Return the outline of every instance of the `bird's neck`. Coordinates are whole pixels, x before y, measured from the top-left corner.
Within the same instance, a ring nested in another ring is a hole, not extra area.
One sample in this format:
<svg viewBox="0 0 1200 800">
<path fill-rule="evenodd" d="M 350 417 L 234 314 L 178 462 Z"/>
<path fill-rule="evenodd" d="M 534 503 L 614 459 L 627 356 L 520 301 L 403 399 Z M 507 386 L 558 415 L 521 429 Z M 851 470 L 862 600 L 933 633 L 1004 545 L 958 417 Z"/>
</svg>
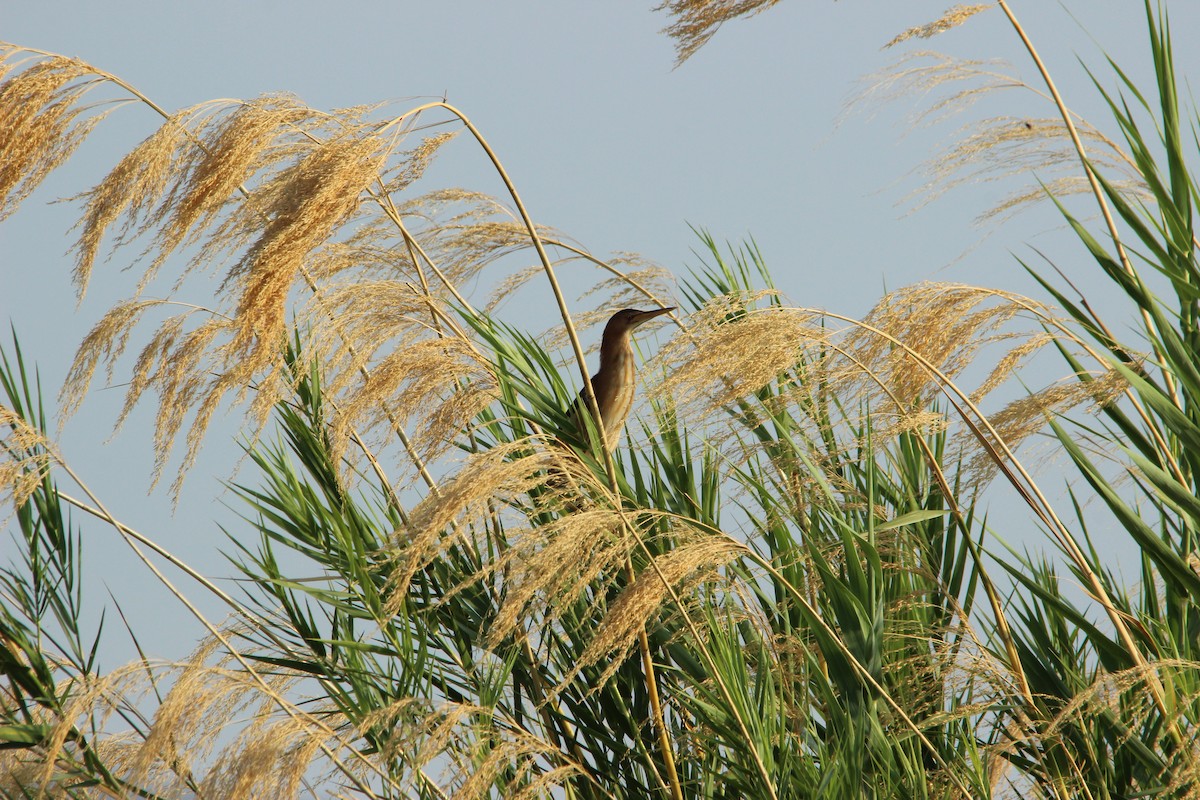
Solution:
<svg viewBox="0 0 1200 800">
<path fill-rule="evenodd" d="M 625 366 L 627 362 L 632 362 L 632 350 L 630 338 L 627 332 L 610 340 L 601 341 L 599 370 L 602 374 L 607 369 L 614 369 Z"/>
</svg>

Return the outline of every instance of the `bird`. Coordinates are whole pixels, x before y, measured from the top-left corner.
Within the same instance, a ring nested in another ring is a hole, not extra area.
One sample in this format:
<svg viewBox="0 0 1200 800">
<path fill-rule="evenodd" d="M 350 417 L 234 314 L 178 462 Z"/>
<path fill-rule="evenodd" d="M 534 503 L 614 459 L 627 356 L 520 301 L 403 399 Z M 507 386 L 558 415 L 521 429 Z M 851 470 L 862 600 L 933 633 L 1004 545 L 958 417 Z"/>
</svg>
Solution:
<svg viewBox="0 0 1200 800">
<path fill-rule="evenodd" d="M 604 429 L 604 440 L 609 453 L 615 449 L 632 406 L 635 390 L 635 368 L 631 335 L 634 330 L 651 319 L 673 311 L 675 306 L 644 311 L 630 308 L 622 309 L 611 316 L 606 325 L 601 341 L 599 369 L 590 379 Z M 568 417 L 574 429 L 565 432 L 566 441 L 579 449 L 588 450 L 589 430 L 584 414 L 592 411 L 584 389 L 569 408 Z"/>
</svg>

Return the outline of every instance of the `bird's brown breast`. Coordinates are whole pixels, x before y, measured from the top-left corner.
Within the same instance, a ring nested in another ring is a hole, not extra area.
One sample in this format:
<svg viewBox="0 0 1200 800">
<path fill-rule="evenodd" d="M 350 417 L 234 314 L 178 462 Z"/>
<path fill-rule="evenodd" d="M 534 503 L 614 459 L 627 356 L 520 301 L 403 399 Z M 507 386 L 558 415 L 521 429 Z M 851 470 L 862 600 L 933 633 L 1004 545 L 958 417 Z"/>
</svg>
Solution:
<svg viewBox="0 0 1200 800">
<path fill-rule="evenodd" d="M 604 424 L 606 440 L 610 450 L 616 447 L 633 403 L 635 380 L 633 353 L 628 350 L 613 353 L 612 362 L 605 365 L 605 369 L 592 378 L 592 384 Z"/>
</svg>

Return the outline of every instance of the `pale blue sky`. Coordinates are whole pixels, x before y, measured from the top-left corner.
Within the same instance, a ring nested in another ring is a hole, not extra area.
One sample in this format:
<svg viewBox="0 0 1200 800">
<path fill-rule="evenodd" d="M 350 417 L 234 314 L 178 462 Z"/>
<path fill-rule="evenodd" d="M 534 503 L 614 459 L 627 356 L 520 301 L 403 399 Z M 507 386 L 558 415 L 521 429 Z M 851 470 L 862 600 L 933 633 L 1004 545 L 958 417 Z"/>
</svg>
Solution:
<svg viewBox="0 0 1200 800">
<path fill-rule="evenodd" d="M 358 104 L 443 94 L 475 121 L 502 159 L 536 220 L 562 229 L 595 252 L 634 251 L 679 273 L 696 262 L 690 223 L 734 242 L 753 234 L 791 302 L 860 315 L 888 288 L 928 279 L 970 282 L 1035 293 L 1014 259 L 1035 243 L 1085 286 L 1089 266 L 1048 208 L 1026 213 L 1000 228 L 973 228 L 971 220 L 1015 185 L 964 188 L 909 216 L 899 203 L 921 180 L 912 170 L 952 138 L 961 122 L 912 131 L 902 103 L 837 121 L 862 77 L 883 69 L 901 53 L 926 47 L 977 59 L 1008 58 L 1015 73 L 1031 83 L 1038 77 L 1001 14 L 995 8 L 931 42 L 888 52 L 880 48 L 898 32 L 941 16 L 950 0 L 790 0 L 756 18 L 730 23 L 688 63 L 673 71 L 673 44 L 659 32 L 668 22 L 647 3 L 562 0 L 551 2 L 253 2 L 9 2 L 0 7 L 0 39 L 79 57 L 124 78 L 170 111 L 208 99 L 287 90 L 318 109 Z M 76 309 L 66 252 L 77 206 L 47 202 L 86 189 L 158 122 L 148 111 L 130 106 L 114 115 L 79 154 L 0 229 L 0 321 L 12 321 L 51 394 L 56 393 L 76 344 L 107 307 L 130 293 L 137 276 L 120 271 L 132 252 L 98 268 L 86 300 Z M 121 392 L 100 390 L 66 429 L 65 454 L 118 516 L 210 574 L 230 574 L 213 549 L 227 546 L 213 520 L 231 524 L 234 515 L 214 502 L 216 481 L 228 476 L 234 457 L 228 445 L 206 451 L 174 516 L 163 488 L 148 499 L 141 493 L 150 469 L 150 440 L 144 412 L 107 445 Z M 1141 0 L 1077 0 L 1066 5 L 1083 15 L 1086 34 L 1060 5 L 1044 0 L 1014 0 L 1015 7 L 1076 110 L 1100 118 L 1104 112 L 1075 56 L 1106 72 L 1090 34 L 1137 79 L 1148 75 Z M 152 656 L 182 657 L 198 631 L 178 622 L 185 615 L 138 566 L 112 532 L 88 522 L 84 545 L 96 598 L 107 588 L 121 600 Z M 441 183 L 498 193 L 500 187 L 478 151 L 461 139 L 443 155 L 432 177 Z M 1051 116 L 1054 110 L 1027 92 L 1013 91 L 980 107 L 982 115 Z M 1200 3 L 1169 2 L 1180 40 L 1200 29 Z M 1180 47 L 1182 73 L 1196 75 L 1194 51 Z M 180 584 L 212 613 L 218 609 L 184 581 Z M 516 303 L 503 312 L 516 322 L 530 310 Z M 130 652 L 106 648 L 108 668 Z"/>
</svg>

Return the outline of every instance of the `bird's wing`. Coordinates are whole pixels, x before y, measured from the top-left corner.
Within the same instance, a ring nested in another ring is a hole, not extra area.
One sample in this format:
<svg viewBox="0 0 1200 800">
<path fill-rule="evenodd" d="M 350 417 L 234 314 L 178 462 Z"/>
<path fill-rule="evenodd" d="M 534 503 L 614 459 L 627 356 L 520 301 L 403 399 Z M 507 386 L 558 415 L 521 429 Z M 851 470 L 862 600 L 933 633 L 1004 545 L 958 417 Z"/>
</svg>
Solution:
<svg viewBox="0 0 1200 800">
<path fill-rule="evenodd" d="M 585 391 L 581 391 L 565 412 L 566 426 L 560 432 L 560 438 L 566 443 L 579 450 L 586 451 L 590 449 L 588 438 L 588 431 L 589 423 L 595 426 Z M 594 392 L 596 389 L 596 375 L 590 379 Z"/>
</svg>

